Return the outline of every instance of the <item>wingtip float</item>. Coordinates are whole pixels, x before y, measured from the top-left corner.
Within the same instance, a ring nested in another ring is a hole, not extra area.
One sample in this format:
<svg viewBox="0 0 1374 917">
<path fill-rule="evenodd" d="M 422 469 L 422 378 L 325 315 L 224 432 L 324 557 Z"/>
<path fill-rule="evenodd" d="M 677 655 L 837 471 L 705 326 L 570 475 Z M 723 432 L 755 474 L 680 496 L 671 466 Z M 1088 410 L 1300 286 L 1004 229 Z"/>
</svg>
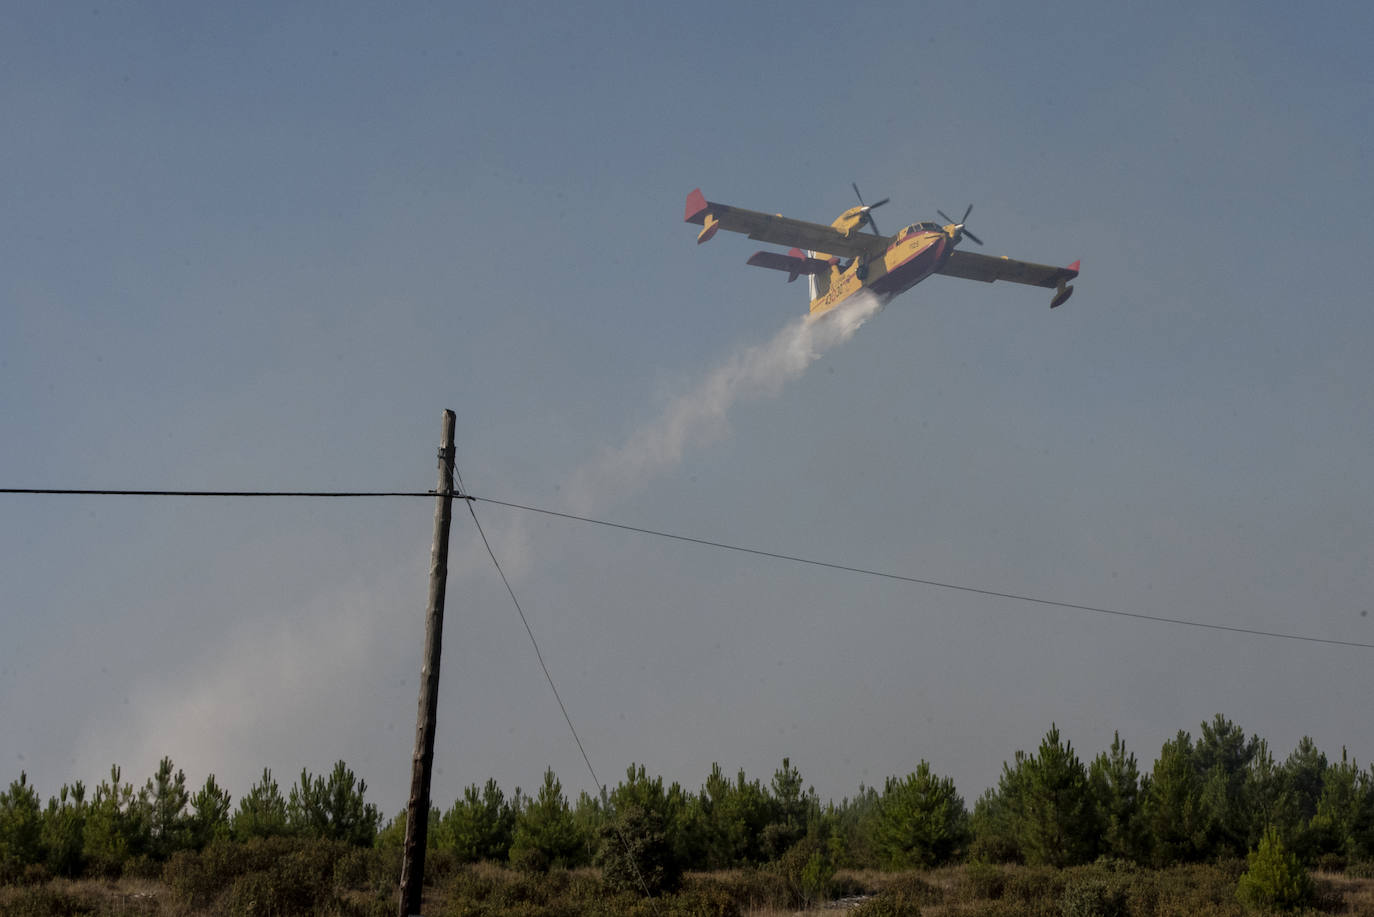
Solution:
<svg viewBox="0 0 1374 917">
<path fill-rule="evenodd" d="M 1079 275 L 1080 261 L 1064 268 L 957 250 L 958 244 L 966 238 L 980 245 L 981 241 L 964 227 L 972 208 L 971 204 L 959 222 L 938 211 L 945 223 L 927 221 L 909 225 L 891 237 L 879 234 L 871 212 L 888 201 L 887 197 L 869 206 L 854 187 L 861 205 L 848 209 L 828 226 L 708 201 L 698 187 L 687 196 L 684 221 L 702 226 L 697 244 L 709 241 L 721 228 L 770 243 L 793 246 L 787 254 L 760 250 L 746 263 L 788 273 L 789 283 L 804 274 L 810 279 L 810 311 L 813 318 L 826 313 L 864 289 L 886 302 L 935 273 L 984 282 L 1003 280 L 1056 290 L 1049 307 L 1057 308 L 1071 297 L 1075 288 L 1068 283 Z"/>
</svg>

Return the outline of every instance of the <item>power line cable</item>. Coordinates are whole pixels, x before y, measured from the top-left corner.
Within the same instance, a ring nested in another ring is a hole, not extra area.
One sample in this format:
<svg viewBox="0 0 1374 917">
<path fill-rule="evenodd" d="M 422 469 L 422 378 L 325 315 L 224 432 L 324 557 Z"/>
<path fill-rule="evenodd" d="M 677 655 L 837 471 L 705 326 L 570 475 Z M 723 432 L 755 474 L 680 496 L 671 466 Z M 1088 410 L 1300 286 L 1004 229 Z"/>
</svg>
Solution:
<svg viewBox="0 0 1374 917">
<path fill-rule="evenodd" d="M 1096 614 L 1276 639 L 1374 650 L 1374 643 L 1320 637 L 1197 621 L 1043 598 L 1024 594 L 954 583 L 820 560 L 684 535 L 463 493 L 455 493 L 454 498 L 470 502 L 481 501 L 513 509 L 640 534 L 827 569 L 974 594 Z M 229 491 L 0 488 L 0 494 L 179 497 L 294 497 L 317 498 L 390 497 L 434 497 L 436 492 L 386 491 L 324 492 L 312 491 Z"/>
<path fill-rule="evenodd" d="M 0 494 L 113 496 L 186 497 L 294 497 L 317 498 L 404 497 L 435 497 L 437 492 L 391 491 L 235 491 L 211 490 L 129 490 L 34 488 L 0 488 Z M 466 495 L 460 493 L 452 495 L 457 499 L 472 499 Z"/>
<path fill-rule="evenodd" d="M 980 595 L 1111 616 L 1200 628 L 1246 635 L 1374 650 L 1374 643 L 1325 638 L 1189 620 L 1048 599 L 1022 594 L 905 575 L 742 546 L 602 520 L 579 515 L 479 497 L 472 499 L 520 510 L 599 526 L 778 560 L 868 576 Z"/>
</svg>

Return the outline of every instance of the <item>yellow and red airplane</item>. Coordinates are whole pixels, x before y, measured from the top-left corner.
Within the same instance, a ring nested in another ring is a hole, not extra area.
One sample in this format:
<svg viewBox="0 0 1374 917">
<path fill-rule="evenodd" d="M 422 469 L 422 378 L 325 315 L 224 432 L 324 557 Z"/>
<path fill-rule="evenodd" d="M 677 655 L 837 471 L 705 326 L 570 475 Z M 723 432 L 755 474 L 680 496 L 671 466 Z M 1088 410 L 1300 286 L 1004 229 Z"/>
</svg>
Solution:
<svg viewBox="0 0 1374 917">
<path fill-rule="evenodd" d="M 752 256 L 747 263 L 789 273 L 789 283 L 804 273 L 810 278 L 810 317 L 818 318 L 862 290 L 868 290 L 885 303 L 935 273 L 985 282 L 1001 280 L 1055 289 L 1050 308 L 1061 306 L 1075 289 L 1067 283 L 1079 275 L 1079 263 L 1057 267 L 957 250 L 957 246 L 965 237 L 982 246 L 982 242 L 964 226 L 972 205 L 958 222 L 937 210 L 946 223 L 922 222 L 907 226 L 892 237 L 879 234 L 871 211 L 888 202 L 887 197 L 870 205 L 864 203 L 858 187 L 853 185 L 861 205 L 847 209 L 829 226 L 707 201 L 699 188 L 687 195 L 685 221 L 700 225 L 698 244 L 708 241 L 721 229 L 747 234 L 751 239 L 794 247 L 786 254 L 762 250 Z M 868 225 L 872 233 L 858 231 Z"/>
</svg>

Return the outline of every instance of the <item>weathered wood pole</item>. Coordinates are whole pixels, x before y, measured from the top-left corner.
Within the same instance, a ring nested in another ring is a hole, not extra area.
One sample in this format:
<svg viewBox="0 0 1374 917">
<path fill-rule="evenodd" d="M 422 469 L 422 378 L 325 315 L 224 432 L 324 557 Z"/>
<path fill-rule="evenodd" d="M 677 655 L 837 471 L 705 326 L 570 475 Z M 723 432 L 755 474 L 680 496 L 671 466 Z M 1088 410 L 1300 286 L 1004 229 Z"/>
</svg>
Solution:
<svg viewBox="0 0 1374 917">
<path fill-rule="evenodd" d="M 430 789 L 435 737 L 449 538 L 452 511 L 455 413 L 445 409 L 442 420 L 442 434 L 438 465 L 439 474 L 432 546 L 424 657 L 420 682 L 417 725 L 401 874 L 398 917 L 420 916 L 430 803 Z"/>
</svg>

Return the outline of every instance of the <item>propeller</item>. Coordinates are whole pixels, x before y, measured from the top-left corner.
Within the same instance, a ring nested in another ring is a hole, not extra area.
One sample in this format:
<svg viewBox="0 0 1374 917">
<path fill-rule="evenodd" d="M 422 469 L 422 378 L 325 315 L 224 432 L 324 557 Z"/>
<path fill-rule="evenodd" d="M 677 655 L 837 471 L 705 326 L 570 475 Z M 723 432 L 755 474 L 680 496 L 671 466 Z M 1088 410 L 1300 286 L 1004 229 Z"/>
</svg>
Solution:
<svg viewBox="0 0 1374 917">
<path fill-rule="evenodd" d="M 862 206 L 867 221 L 875 235 L 881 235 L 872 216 L 871 211 L 889 202 L 890 198 L 884 198 L 871 205 L 865 204 L 856 182 L 852 182 L 851 184 Z"/>
<path fill-rule="evenodd" d="M 979 238 L 965 228 L 965 222 L 972 209 L 972 204 L 969 204 L 961 220 L 957 221 L 947 215 L 942 211 L 937 209 L 937 214 L 949 223 L 954 225 L 955 231 L 967 237 L 980 246 L 984 245 Z"/>
</svg>

